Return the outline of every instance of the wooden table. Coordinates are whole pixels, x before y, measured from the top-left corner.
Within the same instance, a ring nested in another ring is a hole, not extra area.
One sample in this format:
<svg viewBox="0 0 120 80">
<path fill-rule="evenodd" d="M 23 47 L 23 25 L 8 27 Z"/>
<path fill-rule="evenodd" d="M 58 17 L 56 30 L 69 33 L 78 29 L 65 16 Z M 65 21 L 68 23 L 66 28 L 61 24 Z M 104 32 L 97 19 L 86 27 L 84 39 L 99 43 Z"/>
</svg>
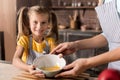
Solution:
<svg viewBox="0 0 120 80">
<path fill-rule="evenodd" d="M 27 72 L 21 70 L 15 67 L 11 64 L 8 64 L 8 62 L 6 63 L 5 61 L 5 64 L 2 60 L 2 63 L 0 60 L 0 80 L 86 80 L 85 78 L 81 77 L 75 77 L 73 78 L 74 77 L 70 78 L 61 79 L 63 78 L 59 79 L 52 78 L 50 79 L 51 78 L 47 78 L 43 79 L 42 77 L 42 79 L 30 74 Z M 98 80 L 95 78 L 89 77 L 89 79 L 88 80 Z"/>
</svg>

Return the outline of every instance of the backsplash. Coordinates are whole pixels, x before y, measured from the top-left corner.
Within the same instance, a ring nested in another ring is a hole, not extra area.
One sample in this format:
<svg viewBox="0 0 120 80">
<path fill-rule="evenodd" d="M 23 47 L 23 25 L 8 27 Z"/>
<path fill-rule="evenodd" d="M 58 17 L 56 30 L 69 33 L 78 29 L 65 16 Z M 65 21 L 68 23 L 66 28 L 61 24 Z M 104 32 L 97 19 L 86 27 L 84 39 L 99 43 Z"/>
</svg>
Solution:
<svg viewBox="0 0 120 80">
<path fill-rule="evenodd" d="M 40 5 L 48 7 L 56 13 L 58 21 L 58 24 L 63 26 L 65 28 L 70 28 L 71 26 L 71 17 L 70 19 L 71 15 L 73 18 L 76 14 L 75 13 L 77 12 L 77 18 L 79 23 L 78 23 L 76 28 L 74 29 L 79 29 L 83 28 L 81 27 L 86 28 L 90 30 L 92 29 L 93 30 L 100 29 L 99 21 L 98 21 L 96 13 L 94 8 L 95 8 L 96 5 L 97 7 L 98 0 L 25 0 L 27 1 L 23 0 L 18 0 L 19 4 L 18 5 L 18 10 L 21 6 L 25 5 L 27 6 Z"/>
<path fill-rule="evenodd" d="M 49 0 L 41 0 L 40 3 L 42 6 L 44 3 L 44 6 L 55 7 L 53 8 L 57 7 L 58 7 L 58 8 L 55 9 L 54 8 L 54 12 L 55 12 L 57 16 L 59 26 L 60 25 L 65 26 L 65 28 L 70 28 L 71 20 L 69 16 L 73 16 L 74 17 L 76 10 L 77 12 L 79 21 L 79 25 L 74 29 L 81 29 L 81 27 L 86 26 L 87 29 L 92 29 L 96 30 L 96 29 L 100 28 L 99 22 L 97 18 L 96 13 L 94 7 L 95 9 L 95 5 L 96 7 L 98 3 L 98 0 L 51 0 L 51 3 L 50 0 L 49 1 L 50 5 L 49 3 L 49 6 L 47 1 Z M 59 8 L 59 7 L 63 7 L 61 8 Z M 69 7 L 71 8 L 66 8 Z M 85 8 L 82 8 L 83 7 Z M 89 8 L 90 7 L 92 8 Z"/>
</svg>

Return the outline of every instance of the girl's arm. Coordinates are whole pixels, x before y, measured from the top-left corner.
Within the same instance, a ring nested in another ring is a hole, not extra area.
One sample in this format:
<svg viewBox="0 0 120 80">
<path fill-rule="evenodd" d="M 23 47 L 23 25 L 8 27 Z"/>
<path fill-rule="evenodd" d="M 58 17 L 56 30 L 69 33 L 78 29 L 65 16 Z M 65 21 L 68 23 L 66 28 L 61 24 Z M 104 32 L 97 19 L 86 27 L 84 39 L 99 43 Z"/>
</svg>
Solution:
<svg viewBox="0 0 120 80">
<path fill-rule="evenodd" d="M 36 68 L 32 65 L 29 65 L 25 63 L 21 60 L 22 54 L 24 50 L 24 48 L 20 46 L 18 46 L 14 56 L 13 59 L 13 65 L 14 65 L 19 68 L 26 71 L 31 72 L 29 73 L 37 76 L 40 77 L 45 77 L 45 76 L 41 71 L 33 70 Z"/>
<path fill-rule="evenodd" d="M 29 65 L 28 65 L 21 60 L 21 59 L 24 49 L 22 46 L 18 46 L 16 50 L 13 58 L 13 63 L 12 61 L 13 65 L 15 65 L 17 67 L 26 71 L 30 71 L 27 69 L 29 69 Z"/>
</svg>

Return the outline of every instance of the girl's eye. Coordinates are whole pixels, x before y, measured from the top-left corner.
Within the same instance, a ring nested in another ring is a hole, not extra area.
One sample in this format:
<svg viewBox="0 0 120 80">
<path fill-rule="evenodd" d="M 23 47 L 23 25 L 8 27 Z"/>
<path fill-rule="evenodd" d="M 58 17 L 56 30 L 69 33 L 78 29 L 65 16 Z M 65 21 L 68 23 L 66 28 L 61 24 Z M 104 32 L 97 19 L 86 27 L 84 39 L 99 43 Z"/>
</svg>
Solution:
<svg viewBox="0 0 120 80">
<path fill-rule="evenodd" d="M 40 24 L 44 24 L 43 25 L 47 23 L 48 22 L 43 22 Z"/>
<path fill-rule="evenodd" d="M 34 24 L 37 24 L 39 22 L 35 21 L 34 20 Z"/>
<path fill-rule="evenodd" d="M 49 23 L 46 22 L 41 22 L 41 26 L 45 26 Z"/>
</svg>

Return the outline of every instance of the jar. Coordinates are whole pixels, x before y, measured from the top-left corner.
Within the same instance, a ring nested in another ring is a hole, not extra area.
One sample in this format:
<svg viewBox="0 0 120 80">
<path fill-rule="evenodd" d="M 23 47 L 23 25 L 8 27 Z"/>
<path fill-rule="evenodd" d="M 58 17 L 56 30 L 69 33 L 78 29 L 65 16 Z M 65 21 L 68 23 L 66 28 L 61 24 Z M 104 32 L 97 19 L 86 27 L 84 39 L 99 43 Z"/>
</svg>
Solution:
<svg viewBox="0 0 120 80">
<path fill-rule="evenodd" d="M 94 2 L 93 1 L 92 6 L 96 6 L 97 4 L 98 3 Z"/>
</svg>

